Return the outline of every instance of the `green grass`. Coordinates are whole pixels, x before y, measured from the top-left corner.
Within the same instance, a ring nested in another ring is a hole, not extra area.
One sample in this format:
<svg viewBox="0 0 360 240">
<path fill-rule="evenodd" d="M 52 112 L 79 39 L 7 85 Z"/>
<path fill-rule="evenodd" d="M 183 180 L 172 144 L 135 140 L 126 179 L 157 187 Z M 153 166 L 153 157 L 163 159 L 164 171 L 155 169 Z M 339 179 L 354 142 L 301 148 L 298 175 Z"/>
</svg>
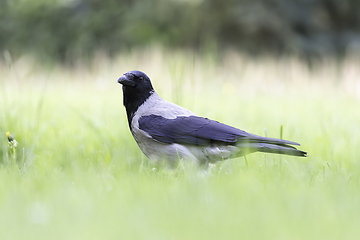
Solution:
<svg viewBox="0 0 360 240">
<path fill-rule="evenodd" d="M 309 71 L 305 65 L 295 59 L 264 59 L 256 61 L 229 53 L 221 63 L 210 57 L 200 57 L 184 52 L 164 52 L 156 50 L 143 53 L 136 52 L 111 60 L 98 57 L 91 68 L 79 64 L 72 69 L 58 67 L 47 68 L 25 59 L 1 67 L 0 88 L 0 152 L 1 156 L 0 177 L 0 239 L 255 239 L 358 239 L 360 219 L 360 92 L 358 62 L 350 59 L 337 69 L 331 61 L 322 63 L 315 71 Z M 246 164 L 243 157 L 218 163 L 206 176 L 187 164 L 182 168 L 174 171 L 152 164 L 139 150 L 129 131 L 123 106 L 121 86 L 115 81 L 122 73 L 134 69 L 144 70 L 152 79 L 155 89 L 164 98 L 178 103 L 202 116 L 209 117 L 256 134 L 272 137 L 279 137 L 282 125 L 284 139 L 300 142 L 302 150 L 308 151 L 309 157 L 303 158 L 257 153 L 248 155 Z M 10 131 L 18 142 L 16 167 L 8 151 L 5 131 Z"/>
</svg>

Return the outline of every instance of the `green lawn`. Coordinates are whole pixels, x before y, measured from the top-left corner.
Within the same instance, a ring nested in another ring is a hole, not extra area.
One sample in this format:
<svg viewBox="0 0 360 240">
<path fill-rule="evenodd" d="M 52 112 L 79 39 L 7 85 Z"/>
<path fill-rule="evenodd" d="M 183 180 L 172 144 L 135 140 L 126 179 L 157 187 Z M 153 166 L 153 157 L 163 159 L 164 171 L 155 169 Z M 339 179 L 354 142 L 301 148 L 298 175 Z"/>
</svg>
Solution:
<svg viewBox="0 0 360 240">
<path fill-rule="evenodd" d="M 296 59 L 272 59 L 252 60 L 229 53 L 220 63 L 208 56 L 197 56 L 184 52 L 149 51 L 142 54 L 135 52 L 110 60 L 98 56 L 91 67 L 78 64 L 71 68 L 45 66 L 25 59 L 0 65 L 0 162 L 0 239 L 244 239 L 358 239 L 360 234 L 360 73 L 358 61 L 350 60 L 338 69 L 332 61 L 321 63 L 313 72 Z M 122 105 L 122 90 L 116 79 L 125 72 L 136 69 L 144 71 L 149 75 L 157 92 L 166 99 L 173 101 L 199 114 L 256 134 L 280 138 L 280 127 L 283 126 L 283 138 L 301 143 L 300 149 L 308 152 L 308 159 L 259 153 L 248 155 L 246 165 L 244 157 L 218 163 L 205 175 L 187 164 L 175 171 L 160 167 L 150 162 L 139 150 L 129 131 L 125 111 Z M 8 150 L 7 130 L 18 140 L 16 164 Z"/>
</svg>

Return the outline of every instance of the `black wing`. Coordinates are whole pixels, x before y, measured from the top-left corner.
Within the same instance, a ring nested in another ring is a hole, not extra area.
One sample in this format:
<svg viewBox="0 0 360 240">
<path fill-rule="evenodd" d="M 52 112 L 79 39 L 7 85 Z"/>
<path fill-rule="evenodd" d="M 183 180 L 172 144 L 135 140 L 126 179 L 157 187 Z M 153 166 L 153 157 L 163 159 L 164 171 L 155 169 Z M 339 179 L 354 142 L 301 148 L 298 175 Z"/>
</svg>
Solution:
<svg viewBox="0 0 360 240">
<path fill-rule="evenodd" d="M 213 142 L 229 144 L 250 143 L 268 143 L 282 145 L 286 144 L 299 145 L 298 143 L 284 140 L 262 137 L 248 133 L 239 129 L 205 118 L 194 116 L 181 116 L 174 119 L 169 119 L 156 115 L 147 115 L 149 116 L 144 116 L 139 119 L 139 128 L 147 133 L 152 137 L 160 142 L 171 143 L 205 145 Z"/>
</svg>

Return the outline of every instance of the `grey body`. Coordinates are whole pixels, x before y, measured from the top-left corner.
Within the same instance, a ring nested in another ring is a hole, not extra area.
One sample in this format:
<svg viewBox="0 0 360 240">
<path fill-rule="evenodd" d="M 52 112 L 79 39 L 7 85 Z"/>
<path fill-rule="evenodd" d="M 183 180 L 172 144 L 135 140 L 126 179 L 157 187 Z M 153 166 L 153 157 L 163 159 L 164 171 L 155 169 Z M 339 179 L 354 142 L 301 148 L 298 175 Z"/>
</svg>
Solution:
<svg viewBox="0 0 360 240">
<path fill-rule="evenodd" d="M 184 145 L 176 143 L 169 144 L 160 142 L 154 139 L 146 132 L 139 128 L 139 120 L 142 116 L 159 115 L 170 119 L 174 119 L 180 116 L 197 116 L 196 114 L 182 107 L 162 99 L 155 91 L 144 103 L 144 104 L 139 107 L 134 116 L 131 123 L 131 132 L 143 153 L 151 160 L 155 162 L 166 160 L 167 161 L 177 161 L 180 159 L 185 159 L 193 161 L 199 164 L 211 163 L 235 156 L 240 152 L 240 148 L 230 145 L 226 146 L 213 144 L 208 146 L 200 146 Z"/>
<path fill-rule="evenodd" d="M 290 145 L 299 145 L 298 143 L 286 140 L 263 137 L 248 133 L 239 129 L 205 118 L 200 117 L 188 110 L 182 107 L 163 99 L 155 92 L 147 75 L 139 71 L 130 71 L 121 76 L 117 81 L 123 85 L 124 104 L 127 114 L 129 126 L 132 134 L 138 145 L 144 154 L 151 160 L 158 163 L 164 161 L 172 165 L 182 159 L 189 160 L 200 165 L 204 165 L 230 158 L 243 156 L 253 152 L 263 152 L 305 157 L 307 153 L 297 149 Z"/>
</svg>

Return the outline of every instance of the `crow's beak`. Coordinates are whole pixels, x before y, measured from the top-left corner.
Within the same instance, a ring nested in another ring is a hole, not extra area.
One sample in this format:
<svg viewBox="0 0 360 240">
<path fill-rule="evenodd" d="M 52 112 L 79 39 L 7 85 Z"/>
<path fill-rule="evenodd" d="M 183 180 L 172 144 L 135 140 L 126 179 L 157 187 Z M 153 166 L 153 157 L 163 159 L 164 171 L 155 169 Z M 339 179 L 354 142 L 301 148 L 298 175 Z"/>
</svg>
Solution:
<svg viewBox="0 0 360 240">
<path fill-rule="evenodd" d="M 119 83 L 125 86 L 135 87 L 136 85 L 136 83 L 134 81 L 130 80 L 128 76 L 124 75 L 123 75 L 118 79 L 118 83 Z"/>
</svg>

